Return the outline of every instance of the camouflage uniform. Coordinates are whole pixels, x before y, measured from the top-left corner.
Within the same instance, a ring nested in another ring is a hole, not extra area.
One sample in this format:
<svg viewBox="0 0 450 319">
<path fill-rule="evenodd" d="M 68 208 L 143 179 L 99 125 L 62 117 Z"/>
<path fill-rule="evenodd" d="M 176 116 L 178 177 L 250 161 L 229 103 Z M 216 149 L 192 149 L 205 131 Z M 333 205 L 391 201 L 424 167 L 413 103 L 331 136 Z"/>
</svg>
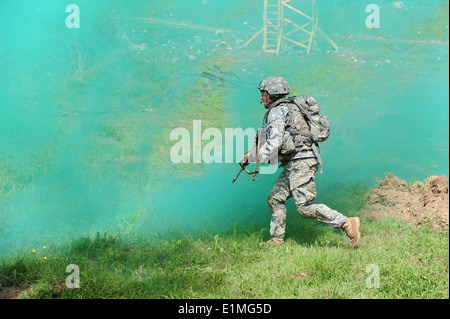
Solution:
<svg viewBox="0 0 450 319">
<path fill-rule="evenodd" d="M 307 138 L 303 138 L 303 133 L 309 133 L 308 124 L 294 104 L 281 100 L 273 103 L 265 116 L 266 130 L 266 139 L 259 151 L 259 161 L 264 164 L 277 158 L 284 169 L 270 193 L 268 203 L 272 213 L 270 227 L 271 237 L 284 238 L 286 225 L 286 212 L 285 201 L 293 196 L 299 214 L 305 218 L 314 218 L 335 228 L 341 228 L 347 220 L 345 216 L 323 204 L 312 204 L 316 196 L 315 175 L 319 166 L 319 162 Z M 282 91 L 283 85 L 276 76 L 262 81 L 269 81 L 269 85 Z M 285 137 L 290 135 L 295 142 L 295 151 L 286 152 L 288 141 Z M 270 79 L 276 83 L 270 83 Z"/>
</svg>

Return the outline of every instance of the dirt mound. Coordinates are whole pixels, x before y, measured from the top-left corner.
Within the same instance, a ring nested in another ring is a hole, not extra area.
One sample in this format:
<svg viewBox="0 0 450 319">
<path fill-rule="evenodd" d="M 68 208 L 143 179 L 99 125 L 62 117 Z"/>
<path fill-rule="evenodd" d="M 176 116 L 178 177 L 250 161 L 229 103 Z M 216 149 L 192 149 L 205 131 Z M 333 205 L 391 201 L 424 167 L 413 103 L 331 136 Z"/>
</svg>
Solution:
<svg viewBox="0 0 450 319">
<path fill-rule="evenodd" d="M 373 217 L 381 217 L 393 214 L 402 220 L 420 226 L 426 222 L 430 222 L 435 230 L 440 232 L 449 230 L 449 184 L 447 176 L 430 176 L 424 183 L 420 182 L 416 182 L 409 186 L 407 182 L 397 177 L 392 174 L 388 174 L 386 178 L 379 182 L 378 188 L 372 190 L 368 197 L 367 206 L 368 210 Z"/>
</svg>

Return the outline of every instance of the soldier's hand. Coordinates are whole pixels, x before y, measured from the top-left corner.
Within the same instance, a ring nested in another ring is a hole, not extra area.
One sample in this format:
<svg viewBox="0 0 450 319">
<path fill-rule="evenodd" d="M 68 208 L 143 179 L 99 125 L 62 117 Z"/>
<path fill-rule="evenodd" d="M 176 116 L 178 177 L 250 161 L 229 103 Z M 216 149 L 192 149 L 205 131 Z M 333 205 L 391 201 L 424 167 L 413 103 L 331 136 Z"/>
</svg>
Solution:
<svg viewBox="0 0 450 319">
<path fill-rule="evenodd" d="M 254 163 L 256 160 L 256 150 L 254 149 L 251 150 L 245 153 L 242 157 L 240 161 L 240 163 L 246 164 L 247 163 Z"/>
<path fill-rule="evenodd" d="M 249 163 L 248 162 L 248 153 L 250 152 L 248 152 L 244 153 L 244 154 L 240 160 L 240 163 L 245 164 Z"/>
</svg>

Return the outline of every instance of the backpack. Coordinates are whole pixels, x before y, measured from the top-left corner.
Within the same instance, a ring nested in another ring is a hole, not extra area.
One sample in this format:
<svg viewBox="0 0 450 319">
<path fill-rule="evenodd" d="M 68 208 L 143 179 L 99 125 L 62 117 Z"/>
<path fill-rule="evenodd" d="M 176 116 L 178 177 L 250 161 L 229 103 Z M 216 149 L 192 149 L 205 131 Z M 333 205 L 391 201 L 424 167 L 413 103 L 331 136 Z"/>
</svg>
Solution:
<svg viewBox="0 0 450 319">
<path fill-rule="evenodd" d="M 312 96 L 304 95 L 300 97 L 294 96 L 280 99 L 273 103 L 269 110 L 265 114 L 263 122 L 263 126 L 267 121 L 267 117 L 271 109 L 283 102 L 290 102 L 296 105 L 304 117 L 309 126 L 310 132 L 309 133 L 303 133 L 301 134 L 311 139 L 312 145 L 312 149 L 319 163 L 321 174 L 323 171 L 322 167 L 323 167 L 320 155 L 318 143 L 323 142 L 328 139 L 330 132 L 330 124 L 327 116 L 319 113 L 321 109 L 319 104 Z M 295 151 L 295 146 L 293 143 L 291 149 Z"/>
<path fill-rule="evenodd" d="M 289 98 L 299 109 L 305 118 L 310 128 L 310 132 L 312 141 L 316 144 L 320 142 L 324 142 L 329 137 L 330 133 L 330 126 L 329 121 L 327 116 L 319 113 L 321 109 L 319 104 L 312 96 L 304 95 L 305 96 L 298 97 L 294 96 Z"/>
</svg>

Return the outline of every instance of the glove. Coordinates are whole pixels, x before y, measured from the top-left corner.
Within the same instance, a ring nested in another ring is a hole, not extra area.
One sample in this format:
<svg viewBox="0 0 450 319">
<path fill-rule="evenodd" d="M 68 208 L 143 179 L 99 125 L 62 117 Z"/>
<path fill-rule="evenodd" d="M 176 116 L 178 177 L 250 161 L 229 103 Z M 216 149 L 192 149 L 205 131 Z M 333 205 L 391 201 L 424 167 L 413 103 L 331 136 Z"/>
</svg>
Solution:
<svg viewBox="0 0 450 319">
<path fill-rule="evenodd" d="M 240 163 L 245 164 L 248 162 L 248 152 L 247 152 L 241 157 L 240 162 Z"/>
<path fill-rule="evenodd" d="M 244 154 L 240 160 L 240 163 L 244 164 L 248 163 L 252 163 L 256 161 L 256 151 L 257 150 L 253 149 L 251 151 L 244 153 Z"/>
</svg>

